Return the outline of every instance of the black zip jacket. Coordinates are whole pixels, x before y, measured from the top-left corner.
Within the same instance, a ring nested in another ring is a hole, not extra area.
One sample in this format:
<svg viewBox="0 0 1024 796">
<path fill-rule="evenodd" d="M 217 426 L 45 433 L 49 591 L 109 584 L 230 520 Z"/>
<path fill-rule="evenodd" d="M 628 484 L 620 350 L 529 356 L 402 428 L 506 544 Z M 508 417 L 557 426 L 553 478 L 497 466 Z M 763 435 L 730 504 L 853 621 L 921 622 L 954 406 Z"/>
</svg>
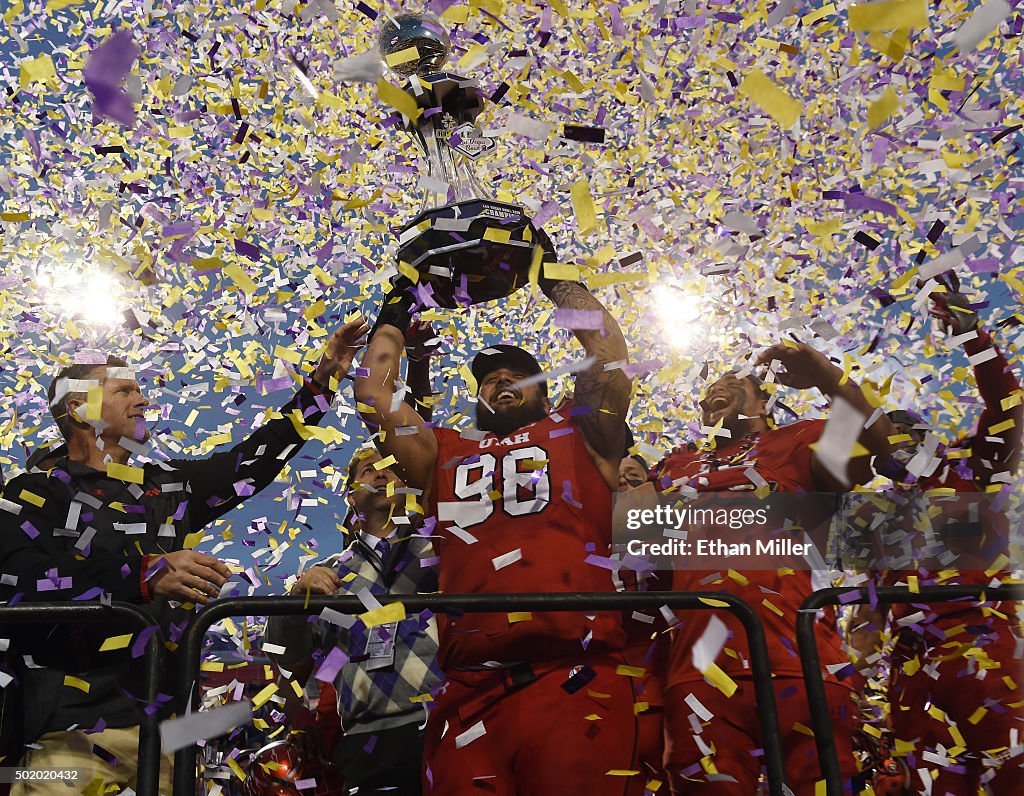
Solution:
<svg viewBox="0 0 1024 796">
<path fill-rule="evenodd" d="M 163 629 L 168 649 L 163 692 L 170 695 L 175 662 L 173 651 L 191 613 L 161 597 L 152 600 L 146 580 L 145 557 L 182 550 L 186 539 L 270 484 L 304 442 L 300 428 L 320 422 L 333 396 L 308 381 L 280 411 L 282 417 L 271 419 L 236 446 L 203 459 L 144 464 L 142 484 L 129 483 L 68 459 L 62 449 L 46 454 L 41 465 L 47 471 L 25 473 L 6 484 L 0 504 L 0 601 L 15 602 L 110 599 L 140 604 Z M 137 725 L 142 714 L 141 646 L 134 628 L 120 627 L 116 622 L 0 627 L 0 638 L 10 638 L 24 703 L 26 741 L 50 731 Z M 99 652 L 105 639 L 134 633 L 127 648 Z"/>
</svg>

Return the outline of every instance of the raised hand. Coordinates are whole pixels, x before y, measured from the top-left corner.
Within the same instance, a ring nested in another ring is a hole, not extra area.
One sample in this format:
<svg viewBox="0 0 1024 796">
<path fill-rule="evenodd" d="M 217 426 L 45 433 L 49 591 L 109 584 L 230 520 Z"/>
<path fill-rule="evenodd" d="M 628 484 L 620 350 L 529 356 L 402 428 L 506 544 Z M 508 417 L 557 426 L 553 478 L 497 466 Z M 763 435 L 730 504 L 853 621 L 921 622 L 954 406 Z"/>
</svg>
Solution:
<svg viewBox="0 0 1024 796">
<path fill-rule="evenodd" d="M 433 328 L 429 322 L 416 320 L 411 324 L 405 335 L 405 351 L 407 358 L 411 361 L 420 361 L 430 358 L 440 345 L 440 341 L 437 337 Z"/>
<path fill-rule="evenodd" d="M 363 344 L 363 340 L 369 330 L 369 326 L 365 318 L 361 315 L 334 332 L 328 342 L 326 350 L 313 374 L 314 380 L 323 385 L 329 385 L 331 377 L 340 378 L 349 370 L 356 353 Z"/>
<path fill-rule="evenodd" d="M 977 329 L 979 321 L 978 314 L 971 308 L 967 297 L 960 293 L 932 293 L 930 297 L 932 304 L 929 314 L 938 320 L 947 334 L 958 335 Z"/>
<path fill-rule="evenodd" d="M 783 368 L 776 373 L 776 381 L 786 386 L 798 389 L 808 389 L 814 387 L 828 393 L 837 383 L 843 372 L 823 354 L 815 349 L 803 343 L 796 343 L 795 346 L 786 344 L 777 344 L 770 347 L 760 354 L 756 364 L 763 365 L 776 360 L 782 363 Z"/>
</svg>

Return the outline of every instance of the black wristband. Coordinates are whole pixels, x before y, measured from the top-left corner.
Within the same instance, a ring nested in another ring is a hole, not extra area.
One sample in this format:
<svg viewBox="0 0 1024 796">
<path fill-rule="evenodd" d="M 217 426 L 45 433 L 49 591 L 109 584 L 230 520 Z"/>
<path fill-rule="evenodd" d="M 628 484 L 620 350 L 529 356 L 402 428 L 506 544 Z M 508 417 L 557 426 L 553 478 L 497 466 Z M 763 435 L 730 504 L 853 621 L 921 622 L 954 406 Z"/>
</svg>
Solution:
<svg viewBox="0 0 1024 796">
<path fill-rule="evenodd" d="M 412 286 L 412 282 L 405 277 L 398 277 L 392 284 L 392 288 L 383 301 L 375 323 L 368 337 L 369 341 L 381 326 L 388 325 L 396 327 L 404 336 L 412 322 L 412 309 L 414 302 L 413 294 L 407 289 Z"/>
</svg>

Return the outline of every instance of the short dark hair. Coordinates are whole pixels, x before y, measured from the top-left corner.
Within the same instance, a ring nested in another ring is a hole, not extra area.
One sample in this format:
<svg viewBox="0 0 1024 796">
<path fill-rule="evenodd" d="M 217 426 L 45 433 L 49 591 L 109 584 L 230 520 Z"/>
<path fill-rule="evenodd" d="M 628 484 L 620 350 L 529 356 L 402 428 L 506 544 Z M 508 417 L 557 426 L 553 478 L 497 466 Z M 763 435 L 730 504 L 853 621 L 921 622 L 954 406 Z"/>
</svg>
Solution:
<svg viewBox="0 0 1024 796">
<path fill-rule="evenodd" d="M 372 455 L 379 455 L 378 450 L 372 446 L 363 446 L 358 449 L 351 458 L 347 468 L 348 471 L 345 482 L 345 491 L 350 490 L 355 478 L 360 462 Z"/>
<path fill-rule="evenodd" d="M 111 367 L 120 368 L 129 368 L 128 362 L 122 358 L 114 355 L 108 355 L 105 364 L 93 364 L 77 363 L 64 367 L 53 379 L 50 383 L 47 392 L 47 401 L 51 414 L 63 437 L 66 441 L 70 441 L 72 426 L 68 411 L 67 404 L 70 400 L 86 400 L 87 394 L 82 392 L 65 391 L 59 398 L 56 394 L 58 387 L 62 380 L 88 380 L 95 377 L 95 371 Z"/>
</svg>

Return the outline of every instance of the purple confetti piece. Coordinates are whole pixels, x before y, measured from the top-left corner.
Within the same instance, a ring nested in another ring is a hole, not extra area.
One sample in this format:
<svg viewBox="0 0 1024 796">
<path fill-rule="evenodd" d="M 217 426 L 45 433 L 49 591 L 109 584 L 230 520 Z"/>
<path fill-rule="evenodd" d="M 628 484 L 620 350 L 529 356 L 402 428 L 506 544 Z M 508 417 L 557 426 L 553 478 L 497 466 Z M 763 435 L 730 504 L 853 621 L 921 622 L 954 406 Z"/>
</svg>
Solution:
<svg viewBox="0 0 1024 796">
<path fill-rule="evenodd" d="M 158 627 L 154 625 L 146 628 L 139 632 L 131 647 L 131 654 L 134 659 L 140 657 L 144 654 L 146 645 L 149 639 L 156 631 Z"/>
<path fill-rule="evenodd" d="M 128 30 L 122 30 L 112 36 L 92 52 L 83 70 L 83 78 L 94 99 L 93 108 L 94 114 L 100 117 L 106 116 L 128 127 L 134 126 L 136 115 L 132 101 L 125 92 L 121 90 L 120 85 L 139 55 L 139 50 Z"/>
</svg>

